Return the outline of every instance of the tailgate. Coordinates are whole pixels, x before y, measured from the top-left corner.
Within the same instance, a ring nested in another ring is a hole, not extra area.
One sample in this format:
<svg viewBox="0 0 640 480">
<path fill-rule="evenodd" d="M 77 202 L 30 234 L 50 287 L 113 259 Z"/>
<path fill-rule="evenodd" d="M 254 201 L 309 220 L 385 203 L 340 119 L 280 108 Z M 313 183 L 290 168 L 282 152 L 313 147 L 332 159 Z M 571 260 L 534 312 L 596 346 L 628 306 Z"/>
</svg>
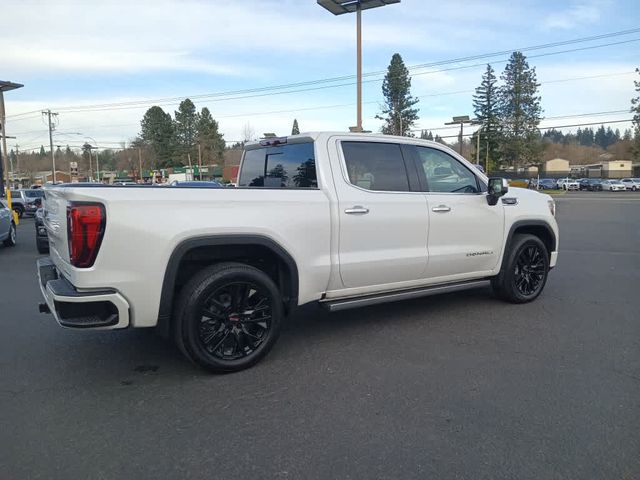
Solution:
<svg viewBox="0 0 640 480">
<path fill-rule="evenodd" d="M 43 221 L 47 230 L 49 241 L 50 255 L 56 265 L 64 270 L 69 266 L 69 252 L 67 238 L 67 206 L 69 202 L 65 196 L 65 190 L 60 188 L 51 187 L 45 189 L 45 199 L 43 203 Z"/>
</svg>

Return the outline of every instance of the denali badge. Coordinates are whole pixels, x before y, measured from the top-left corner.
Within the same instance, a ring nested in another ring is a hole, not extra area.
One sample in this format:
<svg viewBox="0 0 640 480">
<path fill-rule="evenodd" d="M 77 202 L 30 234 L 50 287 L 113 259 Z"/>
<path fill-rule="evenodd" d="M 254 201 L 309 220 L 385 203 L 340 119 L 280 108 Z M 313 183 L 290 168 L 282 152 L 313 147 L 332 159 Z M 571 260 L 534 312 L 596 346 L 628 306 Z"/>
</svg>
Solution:
<svg viewBox="0 0 640 480">
<path fill-rule="evenodd" d="M 472 257 L 484 255 L 491 255 L 495 252 L 491 251 L 481 251 L 479 252 L 471 252 L 466 254 L 467 257 Z"/>
</svg>

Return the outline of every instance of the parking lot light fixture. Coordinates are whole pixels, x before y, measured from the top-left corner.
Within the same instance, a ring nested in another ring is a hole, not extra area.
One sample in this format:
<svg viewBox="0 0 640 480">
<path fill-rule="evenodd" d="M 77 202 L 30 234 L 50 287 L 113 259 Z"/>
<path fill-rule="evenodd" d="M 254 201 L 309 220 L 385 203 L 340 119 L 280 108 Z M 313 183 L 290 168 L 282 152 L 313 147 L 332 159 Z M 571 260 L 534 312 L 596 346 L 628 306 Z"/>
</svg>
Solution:
<svg viewBox="0 0 640 480">
<path fill-rule="evenodd" d="M 460 125 L 459 142 L 459 154 L 462 155 L 463 132 L 463 128 L 464 124 L 470 124 L 473 122 L 467 114 L 463 116 L 456 116 L 452 117 L 452 122 L 446 122 L 445 125 Z"/>
<path fill-rule="evenodd" d="M 400 3 L 401 0 L 317 0 L 317 3 L 335 16 L 350 13 L 356 13 L 357 59 L 357 122 L 356 126 L 349 129 L 352 131 L 359 132 L 363 132 L 362 123 L 362 39 L 361 16 L 362 10 L 370 9 L 392 4 Z"/>
</svg>

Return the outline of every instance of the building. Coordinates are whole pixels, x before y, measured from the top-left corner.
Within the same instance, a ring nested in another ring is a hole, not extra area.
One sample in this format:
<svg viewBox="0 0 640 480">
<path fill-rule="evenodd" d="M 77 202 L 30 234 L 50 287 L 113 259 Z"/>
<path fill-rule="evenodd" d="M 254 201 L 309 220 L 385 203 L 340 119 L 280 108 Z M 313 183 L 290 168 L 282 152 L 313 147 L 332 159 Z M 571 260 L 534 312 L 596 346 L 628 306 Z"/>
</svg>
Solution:
<svg viewBox="0 0 640 480">
<path fill-rule="evenodd" d="M 610 160 L 602 163 L 602 178 L 621 178 L 628 177 L 632 176 L 632 162 L 629 160 Z"/>
<path fill-rule="evenodd" d="M 631 160 L 604 160 L 601 162 L 596 164 L 582 165 L 572 167 L 572 171 L 575 175 L 584 176 L 591 178 L 619 178 L 632 177 L 634 168 Z"/>
<path fill-rule="evenodd" d="M 564 159 L 559 158 L 555 158 L 544 162 L 543 166 L 543 170 L 546 175 L 553 176 L 564 176 L 569 174 L 570 170 L 569 161 Z"/>
</svg>

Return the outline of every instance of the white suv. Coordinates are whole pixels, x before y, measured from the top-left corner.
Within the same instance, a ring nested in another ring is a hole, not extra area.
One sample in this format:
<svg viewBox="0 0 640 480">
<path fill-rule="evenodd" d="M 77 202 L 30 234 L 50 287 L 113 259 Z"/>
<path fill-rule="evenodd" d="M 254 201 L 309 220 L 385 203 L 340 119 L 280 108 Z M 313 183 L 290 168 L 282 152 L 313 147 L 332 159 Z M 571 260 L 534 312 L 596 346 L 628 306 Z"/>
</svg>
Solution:
<svg viewBox="0 0 640 480">
<path fill-rule="evenodd" d="M 564 178 L 559 180 L 558 180 L 557 184 L 558 188 L 566 190 L 579 190 L 579 182 L 576 180 L 569 178 Z"/>
<path fill-rule="evenodd" d="M 625 178 L 621 179 L 621 181 L 625 186 L 627 191 L 628 190 L 635 191 L 640 190 L 640 178 Z"/>
</svg>

